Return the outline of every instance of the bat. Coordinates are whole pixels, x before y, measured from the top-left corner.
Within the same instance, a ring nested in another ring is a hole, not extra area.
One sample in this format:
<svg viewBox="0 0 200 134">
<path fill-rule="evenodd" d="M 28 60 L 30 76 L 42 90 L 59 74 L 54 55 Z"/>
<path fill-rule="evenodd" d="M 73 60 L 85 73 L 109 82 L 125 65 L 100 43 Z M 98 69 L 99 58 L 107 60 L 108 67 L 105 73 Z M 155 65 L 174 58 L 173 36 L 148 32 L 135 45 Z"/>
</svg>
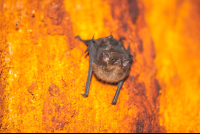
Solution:
<svg viewBox="0 0 200 134">
<path fill-rule="evenodd" d="M 92 75 L 93 72 L 97 78 L 105 82 L 110 83 L 118 83 L 118 86 L 115 95 L 111 104 L 116 105 L 119 94 L 123 84 L 125 80 L 128 76 L 132 61 L 133 56 L 130 53 L 130 44 L 126 50 L 121 39 L 119 41 L 114 38 L 113 37 L 111 32 L 111 35 L 106 37 L 100 38 L 95 40 L 93 35 L 92 40 L 82 40 L 80 36 L 76 36 L 75 38 L 76 38 L 83 42 L 87 45 L 87 48 L 85 52 L 89 52 L 89 67 L 87 79 L 86 84 L 85 93 L 81 95 L 85 96 L 83 97 L 88 97 L 90 84 Z"/>
</svg>

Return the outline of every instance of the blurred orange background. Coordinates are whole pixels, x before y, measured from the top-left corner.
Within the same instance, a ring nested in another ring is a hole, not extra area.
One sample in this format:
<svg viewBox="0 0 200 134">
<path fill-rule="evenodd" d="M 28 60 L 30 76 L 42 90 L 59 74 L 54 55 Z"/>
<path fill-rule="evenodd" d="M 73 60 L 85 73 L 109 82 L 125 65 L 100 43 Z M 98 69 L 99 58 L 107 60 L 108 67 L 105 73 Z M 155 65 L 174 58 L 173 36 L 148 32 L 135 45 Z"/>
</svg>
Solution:
<svg viewBox="0 0 200 134">
<path fill-rule="evenodd" d="M 199 60 L 200 58 L 200 52 L 199 54 L 200 46 L 199 44 L 200 40 L 200 28 L 199 24 L 200 18 L 200 10 L 199 8 L 200 4 L 200 0 L 189 1 L 191 0 L 182 0 L 156 1 L 152 1 L 144 0 L 145 8 L 145 18 L 150 29 L 152 37 L 154 41 L 157 55 L 156 58 L 155 63 L 158 68 L 157 78 L 162 86 L 161 107 L 160 114 L 164 117 L 160 118 L 160 123 L 164 125 L 168 132 L 200 132 L 200 110 L 199 112 L 200 104 L 200 64 Z"/>
</svg>

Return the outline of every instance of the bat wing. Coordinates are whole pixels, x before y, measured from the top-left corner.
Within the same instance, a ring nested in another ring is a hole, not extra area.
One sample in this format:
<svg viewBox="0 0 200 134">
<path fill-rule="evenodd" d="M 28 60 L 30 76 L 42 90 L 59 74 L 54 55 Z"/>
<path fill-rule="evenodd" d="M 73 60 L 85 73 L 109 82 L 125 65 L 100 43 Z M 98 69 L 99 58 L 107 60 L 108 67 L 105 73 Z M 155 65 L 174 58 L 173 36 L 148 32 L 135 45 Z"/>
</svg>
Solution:
<svg viewBox="0 0 200 134">
<path fill-rule="evenodd" d="M 75 38 L 76 38 L 83 42 L 88 46 L 89 43 L 90 45 L 91 40 L 82 40 L 80 36 L 76 36 Z"/>
<path fill-rule="evenodd" d="M 92 64 L 94 61 L 96 56 L 96 52 L 98 44 L 97 43 L 94 39 L 94 35 L 92 39 L 93 40 L 83 40 L 79 37 L 81 36 L 77 36 L 74 38 L 78 38 L 81 42 L 82 41 L 88 46 L 85 52 L 89 52 L 89 67 L 87 79 L 86 84 L 85 93 L 81 95 L 85 96 L 83 97 L 88 97 L 90 84 L 92 75 L 92 70 L 93 72 L 92 68 Z"/>
</svg>

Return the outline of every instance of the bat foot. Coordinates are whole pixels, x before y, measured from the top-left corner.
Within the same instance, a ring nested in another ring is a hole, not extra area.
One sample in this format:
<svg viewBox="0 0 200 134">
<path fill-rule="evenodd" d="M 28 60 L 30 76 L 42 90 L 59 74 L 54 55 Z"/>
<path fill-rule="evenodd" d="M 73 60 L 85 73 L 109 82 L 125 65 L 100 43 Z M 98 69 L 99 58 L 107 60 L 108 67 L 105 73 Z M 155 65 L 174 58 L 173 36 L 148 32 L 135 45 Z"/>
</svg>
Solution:
<svg viewBox="0 0 200 134">
<path fill-rule="evenodd" d="M 80 94 L 84 97 L 88 97 L 88 95 L 84 94 Z"/>
<path fill-rule="evenodd" d="M 80 36 L 78 36 L 74 37 L 80 40 L 82 40 Z"/>
<path fill-rule="evenodd" d="M 116 105 L 116 102 L 113 102 L 110 104 L 115 105 Z"/>
</svg>

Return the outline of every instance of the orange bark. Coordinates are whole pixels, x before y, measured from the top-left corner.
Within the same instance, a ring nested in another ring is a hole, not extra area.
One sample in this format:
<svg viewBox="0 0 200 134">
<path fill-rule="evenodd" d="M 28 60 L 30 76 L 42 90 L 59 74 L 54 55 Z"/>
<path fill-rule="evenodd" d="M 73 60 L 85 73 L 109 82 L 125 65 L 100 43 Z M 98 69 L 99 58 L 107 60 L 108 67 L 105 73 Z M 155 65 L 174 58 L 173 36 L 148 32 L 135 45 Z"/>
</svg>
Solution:
<svg viewBox="0 0 200 134">
<path fill-rule="evenodd" d="M 186 133 L 193 132 L 200 132 L 200 124 L 199 126 L 200 118 L 200 77 L 200 61 L 199 63 L 200 55 L 199 51 L 200 49 L 199 41 L 200 43 L 200 28 L 199 24 L 200 20 L 200 9 L 199 11 L 200 1 L 198 0 L 170 0 L 166 1 L 154 0 L 155 1 L 144 0 L 145 8 L 145 18 L 148 25 L 150 29 L 152 37 L 154 41 L 157 55 L 155 61 L 155 63 L 158 69 L 157 78 L 161 84 L 162 90 L 162 94 L 160 102 L 160 116 L 161 114 L 160 121 L 161 125 L 166 127 L 167 132 L 182 132 Z"/>
<path fill-rule="evenodd" d="M 5 40 L 3 50 L 5 54 L 4 60 L 6 65 L 3 70 L 4 74 L 0 79 L 6 78 L 3 82 L 4 87 L 1 96 L 5 96 L 3 106 L 3 113 L 0 132 L 164 132 L 164 128 L 160 127 L 159 120 L 159 104 L 160 88 L 156 75 L 156 68 L 154 64 L 155 52 L 154 45 L 144 19 L 143 14 L 144 8 L 141 1 L 119 1 L 115 0 L 111 1 L 81 0 L 68 1 L 56 0 L 38 0 L 34 1 L 28 0 L 11 0 L 2 2 L 3 14 L 1 17 Z M 83 98 L 80 94 L 84 92 L 88 68 L 88 56 L 84 53 L 86 46 L 74 38 L 76 35 L 80 35 L 83 39 L 91 39 L 95 32 L 95 38 L 98 38 L 110 35 L 112 30 L 114 38 L 126 37 L 124 43 L 126 47 L 130 44 L 131 48 L 131 54 L 134 55 L 134 62 L 131 69 L 129 78 L 126 80 L 121 90 L 117 105 L 111 105 L 117 86 L 103 83 L 92 77 L 89 96 L 88 98 Z"/>
</svg>

